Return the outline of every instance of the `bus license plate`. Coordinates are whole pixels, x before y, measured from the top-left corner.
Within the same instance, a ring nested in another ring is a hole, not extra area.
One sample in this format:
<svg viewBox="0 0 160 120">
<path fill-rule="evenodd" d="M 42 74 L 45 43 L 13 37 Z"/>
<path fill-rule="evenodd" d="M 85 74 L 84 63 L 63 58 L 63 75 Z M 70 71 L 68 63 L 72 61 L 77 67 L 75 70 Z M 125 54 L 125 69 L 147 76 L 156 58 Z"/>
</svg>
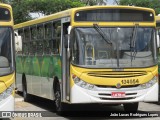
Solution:
<svg viewBox="0 0 160 120">
<path fill-rule="evenodd" d="M 111 96 L 114 97 L 118 98 L 122 98 L 125 97 L 125 92 L 112 92 Z"/>
</svg>

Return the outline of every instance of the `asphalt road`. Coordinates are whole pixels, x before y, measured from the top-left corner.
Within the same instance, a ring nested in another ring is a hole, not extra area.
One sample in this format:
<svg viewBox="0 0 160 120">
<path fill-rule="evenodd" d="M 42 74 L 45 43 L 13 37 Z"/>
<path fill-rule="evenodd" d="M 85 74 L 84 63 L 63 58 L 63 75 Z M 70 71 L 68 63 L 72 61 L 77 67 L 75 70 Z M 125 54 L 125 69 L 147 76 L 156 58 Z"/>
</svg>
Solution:
<svg viewBox="0 0 160 120">
<path fill-rule="evenodd" d="M 88 105 L 73 105 L 69 107 L 70 109 L 75 111 L 70 111 L 66 113 L 66 114 L 62 116 L 58 115 L 55 111 L 55 107 L 54 102 L 49 100 L 40 98 L 35 96 L 30 96 L 30 101 L 28 102 L 24 102 L 23 97 L 22 98 L 21 94 L 16 94 L 15 105 L 15 111 L 20 111 L 18 112 L 25 111 L 32 111 L 36 112 L 41 111 L 43 115 L 41 116 L 47 116 L 46 117 L 38 118 L 30 117 L 31 118 L 25 117 L 16 117 L 13 119 L 18 120 L 61 120 L 66 120 L 85 119 L 98 119 L 102 120 L 115 119 L 125 119 L 140 120 L 138 119 L 147 120 L 160 120 L 160 102 L 158 103 L 148 103 L 140 102 L 138 112 L 138 114 L 134 113 L 133 113 L 135 117 L 131 117 L 128 112 L 127 114 L 122 113 L 120 112 L 123 112 L 123 107 L 121 106 L 107 106 L 94 104 Z M 111 112 L 113 117 L 108 117 L 108 114 L 111 114 Z M 118 111 L 119 113 L 118 115 L 115 111 Z M 48 116 L 50 116 L 52 117 L 47 117 Z M 43 110 L 44 112 L 44 113 L 42 112 Z M 128 115 L 130 116 L 128 117 L 127 115 Z M 158 118 L 157 116 L 158 114 Z"/>
</svg>

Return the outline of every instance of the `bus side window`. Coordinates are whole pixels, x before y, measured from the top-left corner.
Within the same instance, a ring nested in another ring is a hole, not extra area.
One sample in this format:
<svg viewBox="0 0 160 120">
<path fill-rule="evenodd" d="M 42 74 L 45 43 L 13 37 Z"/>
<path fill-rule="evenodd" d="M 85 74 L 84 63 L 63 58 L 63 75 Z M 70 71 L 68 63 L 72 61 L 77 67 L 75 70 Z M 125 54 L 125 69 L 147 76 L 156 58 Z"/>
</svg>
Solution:
<svg viewBox="0 0 160 120">
<path fill-rule="evenodd" d="M 44 29 L 43 24 L 38 26 L 37 27 L 37 39 L 40 40 L 44 39 Z"/>
<path fill-rule="evenodd" d="M 46 40 L 50 40 L 52 37 L 52 23 L 46 23 L 45 26 L 45 38 Z"/>
<path fill-rule="evenodd" d="M 60 37 L 61 35 L 61 23 L 60 22 L 56 22 L 54 26 L 55 32 L 55 37 Z"/>
<path fill-rule="evenodd" d="M 29 44 L 30 40 L 30 33 L 29 28 L 25 28 L 24 31 L 24 37 L 23 41 L 24 39 L 23 43 L 24 47 L 23 48 L 23 54 L 27 54 L 25 55 L 29 54 L 29 50 L 30 42 Z"/>
<path fill-rule="evenodd" d="M 23 54 L 27 55 L 29 52 L 29 43 L 27 42 L 23 42 Z"/>
<path fill-rule="evenodd" d="M 30 53 L 29 51 L 30 55 L 35 55 L 36 51 L 36 47 L 37 33 L 37 28 L 38 27 L 34 26 L 30 28 L 31 37 L 30 46 L 30 51 L 29 49 Z"/>
<path fill-rule="evenodd" d="M 35 41 L 31 41 L 30 43 L 30 47 L 29 51 L 30 55 L 34 55 L 36 52 L 36 42 Z"/>
<path fill-rule="evenodd" d="M 25 37 L 24 41 L 30 41 L 30 33 L 29 28 L 25 28 L 27 29 L 24 29 L 24 37 Z"/>
<path fill-rule="evenodd" d="M 38 55 L 42 55 L 43 53 L 43 41 L 37 41 L 36 46 L 37 44 L 37 49 L 36 50 Z"/>
<path fill-rule="evenodd" d="M 59 54 L 60 48 L 60 42 L 61 38 L 60 40 L 61 36 L 61 24 L 59 20 L 57 23 L 56 21 L 53 25 L 53 30 L 54 28 L 53 32 L 53 36 L 52 47 L 52 52 L 55 54 Z"/>
<path fill-rule="evenodd" d="M 50 54 L 52 50 L 50 48 L 50 43 L 51 45 L 50 41 L 52 41 L 52 31 L 53 29 L 52 22 L 48 22 L 50 23 L 46 23 L 44 26 L 44 28 L 45 38 L 43 42 L 44 48 L 44 53 L 46 54 Z"/>
<path fill-rule="evenodd" d="M 31 28 L 30 27 L 31 33 L 31 40 L 36 40 L 37 32 L 36 26 L 35 26 Z"/>
<path fill-rule="evenodd" d="M 18 30 L 18 35 L 21 36 L 22 41 L 24 41 L 24 36 L 23 29 L 19 29 L 21 30 Z"/>
<path fill-rule="evenodd" d="M 49 41 L 48 40 L 44 40 L 44 53 L 46 54 L 50 54 L 51 50 L 50 52 L 50 48 Z"/>
</svg>

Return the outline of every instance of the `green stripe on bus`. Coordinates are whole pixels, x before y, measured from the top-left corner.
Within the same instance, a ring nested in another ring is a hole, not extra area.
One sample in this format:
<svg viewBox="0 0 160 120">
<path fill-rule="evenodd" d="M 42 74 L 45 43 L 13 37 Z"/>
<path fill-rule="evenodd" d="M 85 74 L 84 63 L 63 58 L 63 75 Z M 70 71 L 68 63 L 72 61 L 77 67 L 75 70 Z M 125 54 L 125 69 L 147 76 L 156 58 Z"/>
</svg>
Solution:
<svg viewBox="0 0 160 120">
<path fill-rule="evenodd" d="M 60 56 L 58 55 L 54 55 L 56 56 L 44 56 L 46 57 L 42 56 L 17 56 L 16 59 L 16 63 L 19 63 L 17 64 L 16 65 L 17 73 L 21 73 L 20 74 L 24 73 L 28 75 L 32 75 L 36 76 L 47 77 L 52 78 L 54 76 L 58 76 L 56 77 L 61 78 L 61 63 Z"/>
</svg>

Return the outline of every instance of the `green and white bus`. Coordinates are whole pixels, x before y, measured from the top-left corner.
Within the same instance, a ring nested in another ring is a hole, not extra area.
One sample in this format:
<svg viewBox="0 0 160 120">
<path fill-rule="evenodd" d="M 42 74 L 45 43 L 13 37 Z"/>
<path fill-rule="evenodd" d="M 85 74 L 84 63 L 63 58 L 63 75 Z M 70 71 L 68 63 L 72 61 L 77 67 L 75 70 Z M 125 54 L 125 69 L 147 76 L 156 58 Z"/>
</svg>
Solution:
<svg viewBox="0 0 160 120">
<path fill-rule="evenodd" d="M 19 91 L 23 91 L 24 100 L 29 99 L 27 94 L 31 94 L 45 98 L 55 100 L 57 111 L 62 111 L 64 107 L 62 103 L 77 104 L 88 104 L 92 103 L 111 104 L 123 104 L 124 110 L 129 111 L 129 110 L 136 111 L 138 108 L 138 102 L 143 101 L 158 101 L 158 63 L 157 52 L 156 29 L 155 13 L 153 9 L 129 6 L 90 6 L 86 7 L 75 8 L 60 12 L 41 18 L 18 24 L 14 26 L 14 29 L 19 42 L 17 43 L 16 62 L 17 73 L 16 74 L 16 86 Z"/>
</svg>

